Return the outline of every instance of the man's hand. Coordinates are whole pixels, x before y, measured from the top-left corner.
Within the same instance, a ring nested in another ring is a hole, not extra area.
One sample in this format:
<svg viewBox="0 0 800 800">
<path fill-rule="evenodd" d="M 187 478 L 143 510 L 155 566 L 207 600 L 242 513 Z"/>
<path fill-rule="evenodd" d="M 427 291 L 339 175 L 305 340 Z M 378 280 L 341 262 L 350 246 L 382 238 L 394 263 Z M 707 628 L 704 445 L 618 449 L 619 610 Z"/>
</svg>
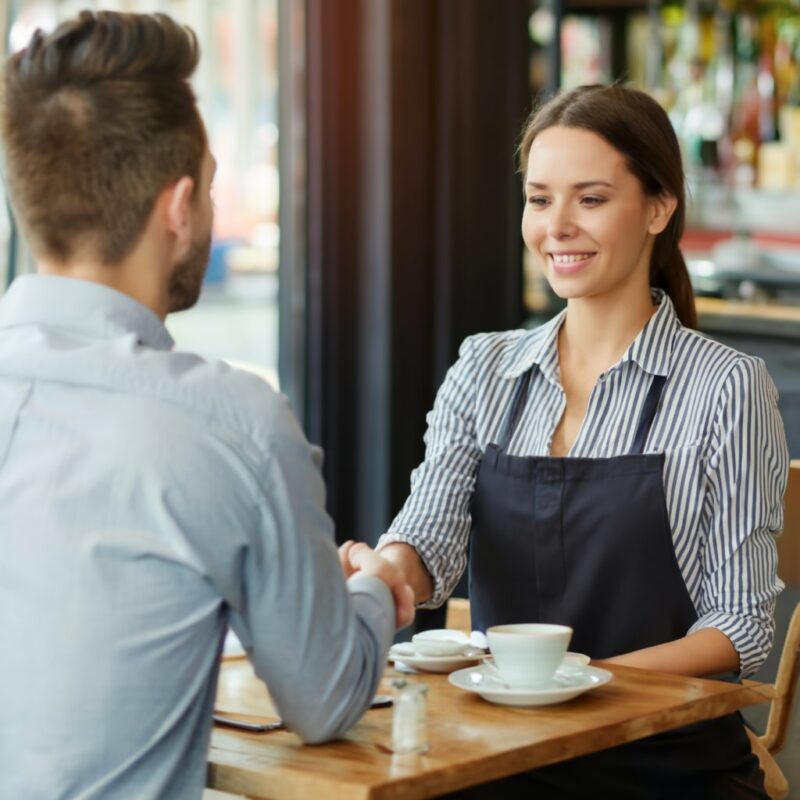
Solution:
<svg viewBox="0 0 800 800">
<path fill-rule="evenodd" d="M 357 573 L 377 577 L 385 583 L 392 593 L 396 610 L 396 625 L 399 630 L 412 622 L 415 614 L 414 593 L 401 569 L 377 553 L 365 543 L 348 541 L 339 547 L 339 555 L 345 577 L 348 578 Z"/>
</svg>

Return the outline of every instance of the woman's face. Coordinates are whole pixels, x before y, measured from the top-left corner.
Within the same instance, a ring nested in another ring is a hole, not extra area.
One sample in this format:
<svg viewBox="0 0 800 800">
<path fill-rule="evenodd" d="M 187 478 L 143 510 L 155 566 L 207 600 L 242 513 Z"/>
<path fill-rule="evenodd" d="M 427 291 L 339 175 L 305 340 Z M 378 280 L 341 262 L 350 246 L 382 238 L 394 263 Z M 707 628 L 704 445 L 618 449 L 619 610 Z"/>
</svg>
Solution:
<svg viewBox="0 0 800 800">
<path fill-rule="evenodd" d="M 558 126 L 543 130 L 534 140 L 530 150 L 526 180 L 526 202 L 522 222 L 522 233 L 526 245 L 541 264 L 552 289 L 562 298 L 598 297 L 638 284 L 645 292 L 649 285 L 649 265 L 655 236 L 665 229 L 675 205 L 673 197 L 646 197 L 639 180 L 628 170 L 623 155 L 598 135 L 583 129 Z"/>
</svg>

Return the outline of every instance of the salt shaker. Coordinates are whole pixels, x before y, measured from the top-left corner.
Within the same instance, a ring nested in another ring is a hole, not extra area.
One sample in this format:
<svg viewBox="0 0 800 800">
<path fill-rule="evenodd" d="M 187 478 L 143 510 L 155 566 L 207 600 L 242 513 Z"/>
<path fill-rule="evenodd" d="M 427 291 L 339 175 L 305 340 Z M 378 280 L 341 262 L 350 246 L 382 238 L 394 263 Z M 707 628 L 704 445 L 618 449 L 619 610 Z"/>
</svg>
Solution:
<svg viewBox="0 0 800 800">
<path fill-rule="evenodd" d="M 391 682 L 397 693 L 394 704 L 391 750 L 396 753 L 419 753 L 426 752 L 429 748 L 427 726 L 427 705 L 426 696 L 428 689 L 427 685 L 402 679 L 396 679 Z"/>
</svg>

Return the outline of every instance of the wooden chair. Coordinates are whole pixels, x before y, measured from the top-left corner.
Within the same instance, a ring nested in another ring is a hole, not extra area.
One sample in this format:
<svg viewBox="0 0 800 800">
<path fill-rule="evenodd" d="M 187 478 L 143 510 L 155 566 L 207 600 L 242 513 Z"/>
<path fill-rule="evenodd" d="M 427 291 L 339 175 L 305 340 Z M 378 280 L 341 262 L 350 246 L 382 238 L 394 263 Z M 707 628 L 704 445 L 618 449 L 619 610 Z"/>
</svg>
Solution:
<svg viewBox="0 0 800 800">
<path fill-rule="evenodd" d="M 784 747 L 800 674 L 800 604 L 798 604 L 791 618 L 784 643 L 774 685 L 762 687 L 771 694 L 770 706 L 765 733 L 759 736 L 748 729 L 751 744 L 765 774 L 765 787 L 772 800 L 784 800 L 788 795 L 789 785 L 775 757 Z M 792 586 L 800 586 L 800 461 L 792 461 L 785 498 L 785 518 L 783 535 L 778 539 L 779 562 L 779 574 L 786 584 Z"/>
<path fill-rule="evenodd" d="M 471 620 L 469 600 L 465 598 L 461 598 L 451 597 L 447 603 L 445 627 L 450 629 L 459 630 L 471 634 Z"/>
<path fill-rule="evenodd" d="M 769 690 L 771 696 L 769 713 L 765 732 L 760 736 L 748 729 L 748 733 L 754 753 L 758 758 L 765 775 L 765 784 L 766 790 L 772 800 L 784 800 L 788 795 L 789 788 L 787 780 L 774 758 L 784 747 L 800 672 L 800 603 L 798 603 L 792 615 L 783 648 L 775 683 L 771 686 L 762 686 L 762 690 Z"/>
</svg>

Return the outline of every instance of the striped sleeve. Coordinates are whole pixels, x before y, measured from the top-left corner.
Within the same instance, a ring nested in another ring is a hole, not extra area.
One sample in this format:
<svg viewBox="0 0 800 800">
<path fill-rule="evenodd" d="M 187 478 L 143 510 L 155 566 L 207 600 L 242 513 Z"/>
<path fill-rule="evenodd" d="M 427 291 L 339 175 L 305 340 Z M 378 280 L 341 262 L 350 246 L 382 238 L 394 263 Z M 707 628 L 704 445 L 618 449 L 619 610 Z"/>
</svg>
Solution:
<svg viewBox="0 0 800 800">
<path fill-rule="evenodd" d="M 411 474 L 411 492 L 402 509 L 377 544 L 378 548 L 394 542 L 404 542 L 414 547 L 431 575 L 434 589 L 431 600 L 419 606 L 430 608 L 439 607 L 452 592 L 467 564 L 467 546 L 471 524 L 470 505 L 481 452 L 477 442 L 475 415 L 477 382 L 475 373 L 476 361 L 472 353 L 475 336 L 462 342 L 457 362 L 450 368 L 438 393 L 432 410 L 427 416 L 428 429 L 425 435 L 426 452 L 424 462 Z"/>
<path fill-rule="evenodd" d="M 769 654 L 773 639 L 775 598 L 784 586 L 777 577 L 777 554 L 773 536 L 783 525 L 783 499 L 788 471 L 788 456 L 782 422 L 777 405 L 777 391 L 761 359 L 743 356 L 735 361 L 726 379 L 711 432 L 705 478 L 708 490 L 703 512 L 709 537 L 701 551 L 703 583 L 699 599 L 698 619 L 689 632 L 710 627 L 719 629 L 729 637 L 740 656 L 740 674 L 745 676 L 754 672 Z"/>
</svg>

